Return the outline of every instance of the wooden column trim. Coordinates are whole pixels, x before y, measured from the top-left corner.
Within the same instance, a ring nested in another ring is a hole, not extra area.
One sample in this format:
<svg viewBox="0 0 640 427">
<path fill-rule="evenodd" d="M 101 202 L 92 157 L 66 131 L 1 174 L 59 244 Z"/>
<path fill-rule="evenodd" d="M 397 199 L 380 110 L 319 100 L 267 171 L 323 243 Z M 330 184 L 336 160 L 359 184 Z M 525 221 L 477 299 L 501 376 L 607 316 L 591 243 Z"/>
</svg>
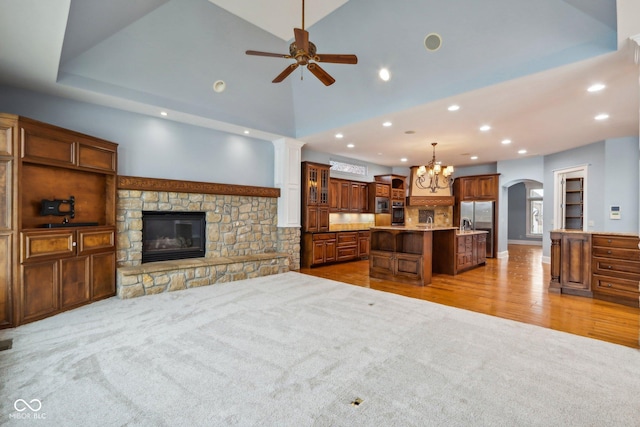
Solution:
<svg viewBox="0 0 640 427">
<path fill-rule="evenodd" d="M 562 257 L 561 256 L 561 239 L 562 235 L 559 233 L 553 233 L 553 231 L 550 235 L 551 239 L 550 258 L 551 263 L 550 268 L 551 278 L 548 291 L 551 293 L 561 293 L 561 285 L 560 281 Z"/>
<path fill-rule="evenodd" d="M 208 194 L 228 195 L 277 198 L 280 197 L 280 188 L 248 186 L 228 184 L 212 183 L 189 181 L 140 177 L 124 176 L 118 176 L 117 186 L 118 190 L 160 191 L 169 192 L 195 193 Z"/>
</svg>

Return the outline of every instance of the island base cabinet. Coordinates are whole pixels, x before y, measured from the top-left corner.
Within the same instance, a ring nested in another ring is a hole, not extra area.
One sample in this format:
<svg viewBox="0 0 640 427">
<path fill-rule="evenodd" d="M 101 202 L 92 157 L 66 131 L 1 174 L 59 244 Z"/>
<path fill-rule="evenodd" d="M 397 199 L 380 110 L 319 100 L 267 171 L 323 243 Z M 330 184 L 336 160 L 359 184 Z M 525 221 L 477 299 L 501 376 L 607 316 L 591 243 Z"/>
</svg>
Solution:
<svg viewBox="0 0 640 427">
<path fill-rule="evenodd" d="M 371 250 L 369 255 L 370 269 L 370 276 L 377 278 L 411 284 L 424 285 L 423 262 L 423 256 L 415 254 L 392 253 L 383 251 L 375 251 Z"/>
</svg>

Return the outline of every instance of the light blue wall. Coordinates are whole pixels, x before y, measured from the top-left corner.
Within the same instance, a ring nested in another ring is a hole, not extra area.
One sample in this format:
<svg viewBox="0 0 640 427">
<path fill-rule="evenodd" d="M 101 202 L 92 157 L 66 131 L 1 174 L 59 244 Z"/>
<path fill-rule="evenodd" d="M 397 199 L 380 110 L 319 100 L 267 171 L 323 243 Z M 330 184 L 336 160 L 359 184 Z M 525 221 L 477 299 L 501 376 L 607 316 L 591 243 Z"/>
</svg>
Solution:
<svg viewBox="0 0 640 427">
<path fill-rule="evenodd" d="M 606 170 L 604 187 L 605 187 L 602 207 L 603 211 L 603 224 L 604 230 L 612 232 L 633 232 L 638 231 L 638 216 L 639 194 L 637 185 L 639 181 L 638 170 L 639 155 L 638 144 L 638 138 L 632 137 L 605 140 L 605 166 Z M 610 205 L 618 205 L 621 209 L 621 220 L 613 220 L 609 218 Z"/>
<path fill-rule="evenodd" d="M 271 187 L 274 185 L 274 148 L 271 142 L 241 136 L 124 111 L 9 87 L 0 85 L 0 111 L 24 116 L 118 143 L 118 174 L 123 175 Z"/>
</svg>

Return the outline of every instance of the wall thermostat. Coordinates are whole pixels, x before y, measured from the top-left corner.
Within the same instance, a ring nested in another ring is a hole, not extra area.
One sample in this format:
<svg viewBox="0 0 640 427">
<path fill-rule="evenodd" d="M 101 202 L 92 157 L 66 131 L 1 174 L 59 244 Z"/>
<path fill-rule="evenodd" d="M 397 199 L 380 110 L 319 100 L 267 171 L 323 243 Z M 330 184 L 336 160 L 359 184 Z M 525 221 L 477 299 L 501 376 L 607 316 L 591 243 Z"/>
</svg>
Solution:
<svg viewBox="0 0 640 427">
<path fill-rule="evenodd" d="M 617 220 L 618 220 L 621 218 L 620 213 L 620 206 L 618 205 L 613 205 L 611 206 L 610 207 L 610 219 Z"/>
</svg>

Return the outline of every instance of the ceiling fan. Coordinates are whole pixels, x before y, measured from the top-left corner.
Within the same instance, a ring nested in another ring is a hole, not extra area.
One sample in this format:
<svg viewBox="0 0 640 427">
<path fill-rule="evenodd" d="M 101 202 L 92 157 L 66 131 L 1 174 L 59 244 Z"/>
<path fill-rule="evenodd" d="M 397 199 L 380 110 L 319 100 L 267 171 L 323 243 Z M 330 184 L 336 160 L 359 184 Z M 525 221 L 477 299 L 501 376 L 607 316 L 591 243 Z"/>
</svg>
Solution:
<svg viewBox="0 0 640 427">
<path fill-rule="evenodd" d="M 304 0 L 302 0 L 302 28 L 294 28 L 295 41 L 289 45 L 289 54 L 281 54 L 249 50 L 245 51 L 247 55 L 274 57 L 290 59 L 295 59 L 296 62 L 290 65 L 281 72 L 272 82 L 277 83 L 281 82 L 297 68 L 300 66 L 304 66 L 324 84 L 328 86 L 334 83 L 335 79 L 317 64 L 318 62 L 348 64 L 357 64 L 357 56 L 349 54 L 321 54 L 317 53 L 315 44 L 309 41 L 309 34 L 304 28 Z"/>
</svg>

